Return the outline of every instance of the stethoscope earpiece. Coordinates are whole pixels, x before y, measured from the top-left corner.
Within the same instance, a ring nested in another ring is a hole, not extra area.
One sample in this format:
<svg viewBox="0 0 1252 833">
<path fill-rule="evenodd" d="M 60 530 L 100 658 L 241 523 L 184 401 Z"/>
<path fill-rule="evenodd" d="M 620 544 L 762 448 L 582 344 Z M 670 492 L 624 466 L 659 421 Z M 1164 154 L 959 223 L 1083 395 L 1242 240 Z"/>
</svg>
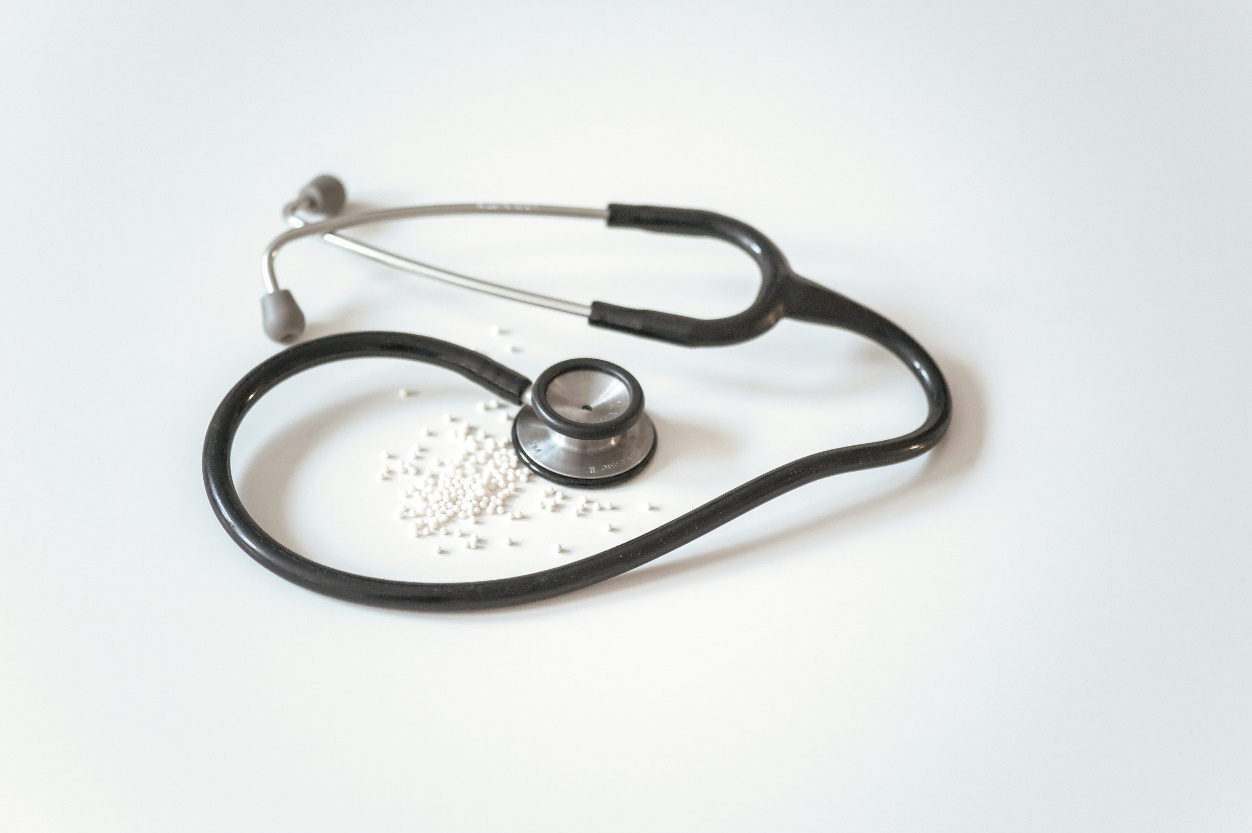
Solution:
<svg viewBox="0 0 1252 833">
<path fill-rule="evenodd" d="M 261 296 L 261 306 L 264 331 L 270 339 L 282 343 L 293 341 L 303 333 L 306 323 L 303 313 L 290 290 L 284 289 Z"/>
<path fill-rule="evenodd" d="M 544 479 L 575 488 L 602 488 L 622 483 L 640 473 L 654 455 L 657 442 L 656 427 L 644 411 L 644 394 L 636 378 L 618 365 L 603 360 L 582 358 L 565 360 L 543 371 L 530 388 L 527 402 L 514 419 L 513 442 L 521 460 Z"/>
<path fill-rule="evenodd" d="M 267 291 L 261 300 L 263 328 L 267 336 L 275 342 L 290 343 L 302 335 L 306 325 L 305 317 L 290 291 L 267 283 Z M 286 207 L 289 211 L 305 210 L 329 219 L 338 215 L 347 202 L 346 188 L 342 181 L 331 175 L 323 174 L 314 178 L 301 189 L 296 199 Z"/>
<path fill-rule="evenodd" d="M 346 204 L 346 188 L 342 181 L 331 175 L 324 174 L 316 177 L 302 188 L 297 198 L 297 203 L 303 203 L 307 210 L 327 218 L 336 216 Z"/>
</svg>

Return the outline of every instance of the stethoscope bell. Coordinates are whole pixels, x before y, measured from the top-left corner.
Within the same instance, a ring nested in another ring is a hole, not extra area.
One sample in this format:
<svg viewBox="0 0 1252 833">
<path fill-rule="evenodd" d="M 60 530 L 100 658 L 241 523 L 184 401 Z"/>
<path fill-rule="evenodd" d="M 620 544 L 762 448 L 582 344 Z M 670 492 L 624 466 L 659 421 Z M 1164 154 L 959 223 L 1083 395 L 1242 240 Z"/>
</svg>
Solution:
<svg viewBox="0 0 1252 833">
<path fill-rule="evenodd" d="M 621 483 L 640 473 L 655 453 L 657 440 L 654 424 L 644 411 L 644 394 L 637 380 L 623 368 L 603 360 L 583 358 L 563 361 L 545 370 L 532 384 L 528 403 L 517 413 L 512 434 L 515 448 L 523 462 L 544 479 L 575 488 L 603 488 Z"/>
</svg>

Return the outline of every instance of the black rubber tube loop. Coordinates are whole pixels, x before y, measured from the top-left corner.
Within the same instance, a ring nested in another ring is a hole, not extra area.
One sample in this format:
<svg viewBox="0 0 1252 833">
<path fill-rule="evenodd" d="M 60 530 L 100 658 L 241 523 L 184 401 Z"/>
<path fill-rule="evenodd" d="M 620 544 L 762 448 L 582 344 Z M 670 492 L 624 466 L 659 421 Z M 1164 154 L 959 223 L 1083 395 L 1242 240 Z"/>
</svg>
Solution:
<svg viewBox="0 0 1252 833">
<path fill-rule="evenodd" d="M 298 585 L 335 598 L 389 608 L 436 611 L 488 609 L 539 601 L 583 588 L 628 571 L 664 555 L 776 497 L 823 477 L 902 462 L 927 452 L 942 438 L 951 418 L 951 402 L 947 386 L 937 365 L 917 342 L 885 318 L 818 285 L 792 275 L 785 286 L 788 301 L 805 307 L 797 318 L 851 329 L 880 343 L 907 365 L 923 388 L 930 411 L 918 429 L 893 439 L 815 453 L 769 471 L 650 531 L 600 553 L 557 567 L 517 577 L 458 583 L 405 582 L 358 575 L 319 564 L 291 550 L 266 533 L 246 511 L 234 485 L 229 460 L 235 434 L 246 413 L 262 395 L 291 375 L 328 362 L 371 355 L 427 362 L 452 369 L 516 404 L 528 383 L 524 377 L 474 352 L 431 338 L 388 332 L 351 333 L 322 338 L 289 348 L 256 367 L 228 393 L 210 423 L 204 446 L 203 473 L 207 494 L 219 521 L 240 547 L 263 566 Z"/>
</svg>

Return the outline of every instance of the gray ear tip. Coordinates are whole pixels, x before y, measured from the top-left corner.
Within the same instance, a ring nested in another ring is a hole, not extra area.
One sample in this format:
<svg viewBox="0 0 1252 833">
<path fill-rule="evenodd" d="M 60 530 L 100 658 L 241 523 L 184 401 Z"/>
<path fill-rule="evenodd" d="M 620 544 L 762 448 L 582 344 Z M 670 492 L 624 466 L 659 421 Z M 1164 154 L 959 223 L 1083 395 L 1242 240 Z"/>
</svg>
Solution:
<svg viewBox="0 0 1252 833">
<path fill-rule="evenodd" d="M 277 342 L 289 342 L 300 336 L 305 329 L 305 318 L 300 308 L 289 290 L 281 290 L 264 295 L 261 300 L 263 327 L 268 337 Z"/>
<path fill-rule="evenodd" d="M 299 196 L 308 200 L 310 209 L 326 217 L 336 216 L 342 209 L 346 203 L 346 189 L 342 181 L 332 175 L 324 174 L 314 178 L 301 190 Z"/>
</svg>

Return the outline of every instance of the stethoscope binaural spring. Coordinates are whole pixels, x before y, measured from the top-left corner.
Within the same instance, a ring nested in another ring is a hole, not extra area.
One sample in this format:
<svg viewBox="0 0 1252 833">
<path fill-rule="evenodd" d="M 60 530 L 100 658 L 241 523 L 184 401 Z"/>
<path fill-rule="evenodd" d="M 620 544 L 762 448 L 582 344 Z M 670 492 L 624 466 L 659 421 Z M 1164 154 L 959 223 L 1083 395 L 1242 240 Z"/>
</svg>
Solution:
<svg viewBox="0 0 1252 833">
<path fill-rule="evenodd" d="M 786 318 L 850 330 L 887 348 L 911 370 L 927 397 L 928 415 L 917 429 L 887 440 L 817 452 L 769 471 L 650 531 L 600 553 L 532 574 L 492 580 L 448 583 L 409 582 L 363 576 L 318 564 L 275 540 L 247 513 L 233 481 L 230 460 L 235 434 L 245 415 L 262 396 L 289 377 L 325 363 L 365 357 L 387 357 L 429 363 L 455 372 L 520 408 L 511 439 L 520 459 L 543 479 L 575 488 L 608 488 L 638 475 L 651 459 L 659 440 L 639 383 L 627 370 L 599 359 L 576 358 L 556 364 L 534 381 L 472 350 L 438 339 L 397 332 L 354 332 L 318 338 L 286 348 L 249 372 L 227 394 L 210 421 L 203 450 L 203 480 L 214 512 L 232 540 L 263 566 L 298 585 L 339 599 L 385 607 L 424 610 L 485 609 L 538 601 L 589 586 L 654 560 L 776 497 L 815 480 L 842 473 L 895 464 L 926 453 L 943 438 L 951 418 L 951 396 L 939 367 L 921 345 L 891 321 L 842 295 L 796 274 L 770 238 L 738 220 L 704 210 L 613 204 L 604 209 L 481 203 L 417 206 L 342 215 L 347 193 L 339 179 L 320 175 L 283 209 L 291 228 L 274 239 L 263 254 L 263 328 L 274 341 L 295 341 L 303 332 L 305 320 L 290 291 L 279 287 L 275 271 L 276 254 L 288 243 L 311 235 L 385 265 L 473 290 L 586 318 L 591 325 L 685 346 L 727 345 L 751 340 Z M 753 302 L 744 311 L 724 318 L 702 319 L 599 302 L 583 305 L 478 279 L 394 254 L 341 233 L 351 227 L 400 219 L 484 213 L 603 219 L 608 226 L 716 238 L 732 243 L 753 258 L 761 272 L 761 285 Z M 321 220 L 309 221 L 302 214 L 320 214 Z"/>
</svg>

